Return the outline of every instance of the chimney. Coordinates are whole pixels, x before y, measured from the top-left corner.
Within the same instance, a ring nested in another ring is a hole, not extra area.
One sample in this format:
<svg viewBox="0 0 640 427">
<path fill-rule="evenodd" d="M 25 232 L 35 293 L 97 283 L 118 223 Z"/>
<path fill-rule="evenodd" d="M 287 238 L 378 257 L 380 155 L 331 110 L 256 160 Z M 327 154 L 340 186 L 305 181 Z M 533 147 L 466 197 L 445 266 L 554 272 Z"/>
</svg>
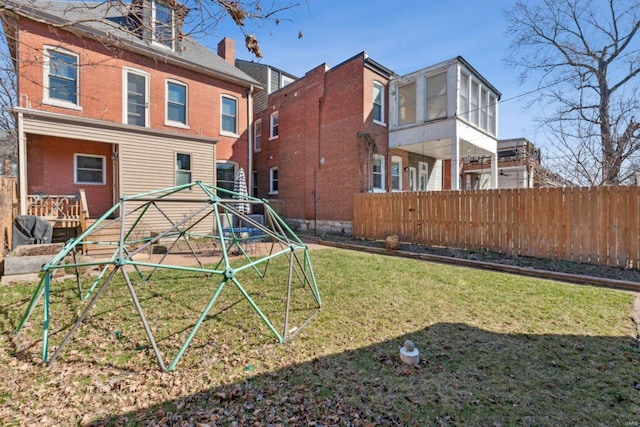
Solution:
<svg viewBox="0 0 640 427">
<path fill-rule="evenodd" d="M 219 42 L 218 47 L 218 56 L 224 59 L 230 64 L 235 66 L 235 43 L 233 39 L 226 37 Z"/>
</svg>

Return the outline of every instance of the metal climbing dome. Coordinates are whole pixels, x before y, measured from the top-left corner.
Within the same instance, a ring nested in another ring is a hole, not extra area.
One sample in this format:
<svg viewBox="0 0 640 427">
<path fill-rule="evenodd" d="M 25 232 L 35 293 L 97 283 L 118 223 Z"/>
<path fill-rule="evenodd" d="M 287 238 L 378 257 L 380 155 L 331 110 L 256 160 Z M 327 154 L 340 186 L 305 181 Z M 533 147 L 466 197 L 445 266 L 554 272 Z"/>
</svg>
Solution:
<svg viewBox="0 0 640 427">
<path fill-rule="evenodd" d="M 245 191 L 232 191 L 198 182 L 124 197 L 81 235 L 68 241 L 62 250 L 41 269 L 41 278 L 18 328 L 20 332 L 40 301 L 43 300 L 43 322 L 42 361 L 53 364 L 107 288 L 115 283 L 114 279 L 119 273 L 123 278 L 160 368 L 165 372 L 173 370 L 227 284 L 235 286 L 279 342 L 284 343 L 296 334 L 316 316 L 321 307 L 321 300 L 307 247 L 275 212 L 267 201 L 247 196 Z M 153 327 L 148 321 L 137 295 L 135 282 L 148 282 L 157 271 L 165 269 L 202 274 L 206 285 L 211 287 L 210 298 L 179 350 L 169 364 L 165 363 L 154 336 Z M 50 358 L 49 353 L 50 315 L 53 309 L 50 300 L 53 273 L 60 269 L 75 272 L 79 296 L 87 304 Z M 289 269 L 281 282 L 284 302 L 283 325 L 279 328 L 268 318 L 242 284 L 239 276 L 240 272 L 251 273 L 261 280 L 267 275 L 269 263 L 276 259 L 285 259 Z M 311 310 L 299 325 L 290 325 L 291 302 L 294 295 L 304 295 Z M 204 265 L 194 248 L 194 242 L 204 242 L 216 247 L 220 257 L 216 264 Z M 169 255 L 177 245 L 191 254 L 193 265 L 171 265 Z M 93 247 L 107 248 L 107 255 L 99 260 L 77 256 Z M 137 255 L 149 253 L 161 241 L 167 252 L 154 262 Z M 119 227 L 119 238 L 108 241 L 99 240 L 100 231 L 115 225 Z M 101 272 L 84 283 L 79 271 L 86 267 L 95 267 Z M 265 213 L 261 217 L 247 214 L 251 210 L 260 210 Z M 258 244 L 263 249 L 257 253 L 253 250 Z"/>
</svg>

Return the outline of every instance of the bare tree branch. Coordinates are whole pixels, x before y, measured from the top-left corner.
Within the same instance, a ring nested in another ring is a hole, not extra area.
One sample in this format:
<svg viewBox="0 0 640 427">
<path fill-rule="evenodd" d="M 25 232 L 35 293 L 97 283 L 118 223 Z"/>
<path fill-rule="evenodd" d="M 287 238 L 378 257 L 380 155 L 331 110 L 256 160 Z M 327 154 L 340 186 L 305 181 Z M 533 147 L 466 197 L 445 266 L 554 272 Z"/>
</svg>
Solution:
<svg viewBox="0 0 640 427">
<path fill-rule="evenodd" d="M 540 90 L 531 104 L 542 107 L 541 121 L 547 130 L 559 168 L 575 182 L 594 185 L 614 185 L 624 183 L 638 167 L 637 156 L 640 146 L 640 127 L 634 118 L 639 104 L 638 91 L 640 68 L 639 30 L 640 26 L 640 0 L 609 0 L 605 3 L 591 0 L 540 0 L 536 3 L 520 1 L 504 13 L 509 22 L 508 33 L 512 39 L 506 63 L 520 70 L 523 78 L 538 75 Z"/>
</svg>

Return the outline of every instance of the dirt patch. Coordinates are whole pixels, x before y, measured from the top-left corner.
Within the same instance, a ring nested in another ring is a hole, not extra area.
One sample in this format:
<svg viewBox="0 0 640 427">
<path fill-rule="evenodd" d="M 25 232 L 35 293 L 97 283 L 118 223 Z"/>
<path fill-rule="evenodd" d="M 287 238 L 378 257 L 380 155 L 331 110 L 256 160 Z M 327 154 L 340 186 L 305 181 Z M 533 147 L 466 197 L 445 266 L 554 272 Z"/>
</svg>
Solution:
<svg viewBox="0 0 640 427">
<path fill-rule="evenodd" d="M 421 245 L 401 242 L 396 250 L 419 254 L 428 254 L 447 257 L 494 263 L 513 266 L 578 275 L 596 277 L 640 283 L 640 269 L 633 268 L 614 267 L 560 260 L 552 260 L 534 257 L 509 255 L 485 250 L 467 250 Z M 385 241 L 378 241 L 354 238 L 346 236 L 332 235 L 322 235 L 321 240 L 330 241 L 366 247 L 385 249 Z"/>
</svg>

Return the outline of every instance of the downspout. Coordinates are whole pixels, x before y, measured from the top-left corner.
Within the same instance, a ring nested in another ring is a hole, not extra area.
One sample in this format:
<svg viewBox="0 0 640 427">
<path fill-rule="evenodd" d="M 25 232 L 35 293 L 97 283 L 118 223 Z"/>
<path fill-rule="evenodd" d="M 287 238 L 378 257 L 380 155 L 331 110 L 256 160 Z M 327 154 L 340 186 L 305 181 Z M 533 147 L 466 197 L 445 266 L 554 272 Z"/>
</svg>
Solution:
<svg viewBox="0 0 640 427">
<path fill-rule="evenodd" d="M 19 187 L 20 207 L 20 215 L 27 215 L 27 186 L 26 151 L 26 143 L 24 135 L 24 122 L 23 113 L 19 112 L 18 115 L 18 172 Z"/>
<path fill-rule="evenodd" d="M 247 163 L 246 180 L 248 188 L 248 192 L 252 197 L 253 195 L 253 128 L 252 124 L 253 120 L 253 100 L 252 95 L 254 91 L 254 86 L 252 84 L 250 88 L 245 90 L 247 95 L 247 140 L 248 148 L 247 159 Z"/>
</svg>

